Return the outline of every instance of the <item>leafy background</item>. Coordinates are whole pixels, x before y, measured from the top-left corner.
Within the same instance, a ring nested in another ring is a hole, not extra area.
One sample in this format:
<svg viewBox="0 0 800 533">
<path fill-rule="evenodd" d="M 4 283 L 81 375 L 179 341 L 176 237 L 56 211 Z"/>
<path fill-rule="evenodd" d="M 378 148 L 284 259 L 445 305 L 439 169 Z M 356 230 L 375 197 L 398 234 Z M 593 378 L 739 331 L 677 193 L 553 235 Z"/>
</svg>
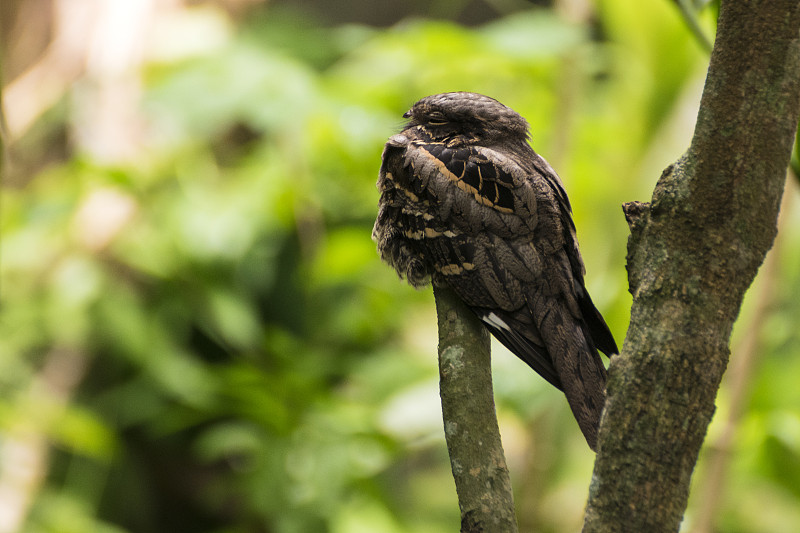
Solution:
<svg viewBox="0 0 800 533">
<path fill-rule="evenodd" d="M 647 199 L 662 169 L 679 156 L 689 143 L 708 57 L 687 19 L 712 36 L 716 6 L 684 7 L 665 1 L 597 0 L 547 3 L 442 1 L 399 6 L 385 2 L 261 2 L 257 0 L 104 2 L 7 1 L 2 10 L 6 160 L 2 192 L 0 286 L 0 532 L 408 532 L 431 533 L 458 529 L 458 510 L 441 428 L 437 389 L 435 314 L 430 290 L 413 291 L 378 260 L 370 235 L 377 203 L 376 179 L 382 145 L 402 124 L 401 114 L 420 96 L 451 90 L 485 92 L 519 111 L 532 124 L 533 146 L 558 169 L 571 195 L 591 292 L 619 341 L 624 338 L 630 305 L 625 270 L 626 225 L 620 203 Z M 734 334 L 731 362 L 698 469 L 683 530 L 702 532 L 788 532 L 800 529 L 800 335 L 800 245 L 797 183 L 789 179 L 778 240 L 747 299 Z M 579 530 L 593 461 L 561 395 L 495 343 L 495 393 L 522 531 L 562 532 Z"/>
</svg>

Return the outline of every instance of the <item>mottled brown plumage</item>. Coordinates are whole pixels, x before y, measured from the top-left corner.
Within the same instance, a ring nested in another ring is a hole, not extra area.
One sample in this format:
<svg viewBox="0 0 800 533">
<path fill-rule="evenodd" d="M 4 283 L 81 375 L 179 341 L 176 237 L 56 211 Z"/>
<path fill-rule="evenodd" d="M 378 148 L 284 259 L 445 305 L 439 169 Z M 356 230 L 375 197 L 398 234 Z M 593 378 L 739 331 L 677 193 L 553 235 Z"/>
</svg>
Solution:
<svg viewBox="0 0 800 533">
<path fill-rule="evenodd" d="M 419 100 L 403 117 L 410 119 L 402 132 L 391 137 L 385 146 L 378 184 L 380 192 L 379 213 L 372 233 L 382 258 L 416 288 L 430 282 L 447 284 L 464 300 L 494 336 L 554 386 L 563 390 L 591 449 L 596 449 L 597 429 L 605 398 L 606 372 L 597 350 L 617 354 L 616 344 L 602 317 L 593 304 L 583 284 L 584 268 L 578 248 L 569 201 L 558 175 L 528 144 L 528 124 L 519 114 L 493 99 L 476 93 L 457 92 L 434 95 Z"/>
</svg>

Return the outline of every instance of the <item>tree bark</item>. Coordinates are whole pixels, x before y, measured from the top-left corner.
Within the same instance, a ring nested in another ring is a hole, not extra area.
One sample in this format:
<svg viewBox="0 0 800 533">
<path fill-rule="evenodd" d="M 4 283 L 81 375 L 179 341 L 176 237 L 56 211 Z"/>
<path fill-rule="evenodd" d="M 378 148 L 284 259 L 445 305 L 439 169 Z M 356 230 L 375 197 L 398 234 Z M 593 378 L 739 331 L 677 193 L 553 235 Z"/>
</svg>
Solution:
<svg viewBox="0 0 800 533">
<path fill-rule="evenodd" d="M 728 361 L 730 333 L 744 296 L 775 237 L 777 215 L 800 110 L 800 4 L 795 0 L 722 0 L 716 38 L 692 143 L 686 154 L 663 172 L 649 204 L 636 202 L 623 206 L 631 231 L 628 247 L 628 275 L 633 300 L 631 322 L 621 355 L 611 359 L 606 409 L 600 426 L 599 444 L 583 532 L 677 532 L 687 503 L 690 478 L 714 408 L 716 393 Z"/>
<path fill-rule="evenodd" d="M 518 529 L 515 516 L 512 490 L 498 428 L 493 394 L 489 335 L 477 318 L 449 288 L 434 285 L 439 335 L 439 349 L 440 390 L 446 440 L 461 513 L 461 532 L 466 533 L 516 533 Z"/>
</svg>

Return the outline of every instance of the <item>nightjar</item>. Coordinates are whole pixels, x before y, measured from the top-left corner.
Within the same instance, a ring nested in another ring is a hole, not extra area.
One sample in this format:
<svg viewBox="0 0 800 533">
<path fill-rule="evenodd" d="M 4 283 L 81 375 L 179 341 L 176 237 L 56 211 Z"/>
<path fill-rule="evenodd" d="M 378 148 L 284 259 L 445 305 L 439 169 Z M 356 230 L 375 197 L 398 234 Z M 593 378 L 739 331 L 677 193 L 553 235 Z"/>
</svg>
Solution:
<svg viewBox="0 0 800 533">
<path fill-rule="evenodd" d="M 372 234 L 382 258 L 415 288 L 430 282 L 447 285 L 473 310 L 488 330 L 503 344 L 555 387 L 562 390 L 591 449 L 596 449 L 598 426 L 605 400 L 606 371 L 597 349 L 611 356 L 619 350 L 602 316 L 594 305 L 584 285 L 584 266 L 580 255 L 569 201 L 559 176 L 528 144 L 528 122 L 516 112 L 490 97 L 465 91 L 431 95 L 418 101 L 403 117 L 410 120 L 401 132 L 389 138 L 383 152 L 378 185 L 380 192 L 379 210 Z"/>
</svg>

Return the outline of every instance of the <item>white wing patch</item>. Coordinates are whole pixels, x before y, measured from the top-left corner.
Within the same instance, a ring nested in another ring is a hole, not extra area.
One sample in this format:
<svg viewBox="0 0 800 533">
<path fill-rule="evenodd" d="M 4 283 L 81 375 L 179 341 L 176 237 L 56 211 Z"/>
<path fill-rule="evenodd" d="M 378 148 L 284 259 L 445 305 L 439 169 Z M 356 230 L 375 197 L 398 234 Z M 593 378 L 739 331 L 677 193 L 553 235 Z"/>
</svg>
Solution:
<svg viewBox="0 0 800 533">
<path fill-rule="evenodd" d="M 484 322 L 496 328 L 501 329 L 508 331 L 511 331 L 511 328 L 498 316 L 493 312 L 491 312 L 479 318 Z"/>
</svg>

